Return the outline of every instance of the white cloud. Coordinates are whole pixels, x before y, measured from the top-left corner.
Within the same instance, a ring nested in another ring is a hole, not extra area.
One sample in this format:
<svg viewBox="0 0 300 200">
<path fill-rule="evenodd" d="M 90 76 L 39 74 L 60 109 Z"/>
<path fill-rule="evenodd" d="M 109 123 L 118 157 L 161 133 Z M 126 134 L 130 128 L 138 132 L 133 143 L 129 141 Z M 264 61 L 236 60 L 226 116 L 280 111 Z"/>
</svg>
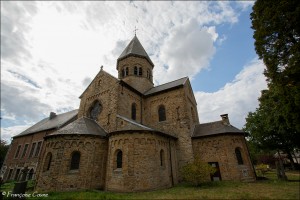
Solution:
<svg viewBox="0 0 300 200">
<path fill-rule="evenodd" d="M 26 125 L 20 125 L 8 127 L 6 128 L 2 128 L 1 126 L 1 140 L 5 140 L 6 142 L 10 143 L 11 140 L 13 136 L 14 136 L 22 132 L 28 128 L 32 125 L 34 124 L 28 124 Z"/>
<path fill-rule="evenodd" d="M 243 127 L 245 123 L 245 119 L 250 111 L 254 111 L 258 106 L 258 99 L 260 96 L 260 91 L 267 88 L 267 84 L 264 77 L 263 72 L 265 66 L 261 60 L 254 59 L 253 61 L 246 65 L 240 73 L 236 75 L 235 79 L 232 82 L 228 83 L 222 88 L 218 91 L 213 93 L 197 92 L 195 94 L 196 99 L 198 103 L 198 110 L 200 121 L 200 123 L 203 123 L 220 120 L 220 114 L 229 114 L 231 124 L 239 128 Z"/>
<path fill-rule="evenodd" d="M 213 42 L 217 39 L 218 35 L 215 31 L 215 27 L 210 27 L 208 28 L 204 27 L 200 28 L 196 20 L 194 18 L 185 24 L 178 26 L 171 30 L 169 35 L 166 39 L 165 42 L 161 48 L 161 63 L 165 65 L 165 67 L 161 67 L 155 70 L 160 71 L 155 79 L 162 80 L 161 82 L 165 82 L 179 78 L 184 76 L 188 76 L 192 78 L 203 69 L 207 68 L 211 59 L 215 52 L 215 48 Z"/>
<path fill-rule="evenodd" d="M 209 62 L 212 58 L 219 38 L 215 27 L 221 24 L 233 24 L 237 22 L 238 15 L 229 2 L 186 2 L 174 1 L 152 2 L 147 1 L 115 2 L 98 1 L 85 2 L 81 1 L 77 2 L 15 2 L 3 1 L 1 5 L 1 87 L 1 111 L 2 119 L 8 122 L 14 119 L 22 124 L 38 120 L 47 116 L 50 111 L 61 112 L 78 108 L 79 104 L 78 97 L 103 65 L 105 70 L 116 76 L 116 60 L 134 34 L 134 26 L 138 28 L 137 34 L 141 42 L 155 64 L 154 73 L 156 83 L 162 83 L 183 76 L 193 77 L 203 69 L 209 67 Z M 168 69 L 163 67 L 168 64 Z"/>
</svg>

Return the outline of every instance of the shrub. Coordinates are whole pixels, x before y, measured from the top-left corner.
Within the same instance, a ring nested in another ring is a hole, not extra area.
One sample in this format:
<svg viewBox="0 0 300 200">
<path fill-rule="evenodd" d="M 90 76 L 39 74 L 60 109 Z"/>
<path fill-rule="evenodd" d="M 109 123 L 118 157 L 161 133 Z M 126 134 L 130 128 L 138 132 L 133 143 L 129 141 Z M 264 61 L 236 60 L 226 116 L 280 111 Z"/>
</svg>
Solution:
<svg viewBox="0 0 300 200">
<path fill-rule="evenodd" d="M 184 180 L 197 186 L 201 184 L 201 183 L 208 182 L 210 179 L 210 175 L 215 173 L 216 171 L 216 169 L 209 165 L 209 164 L 202 161 L 198 158 L 197 157 L 194 161 L 186 165 L 182 168 L 182 172 Z"/>
<path fill-rule="evenodd" d="M 256 172 L 258 176 L 266 177 L 265 176 L 265 174 L 268 170 L 269 172 L 269 166 L 265 164 L 261 164 L 259 165 L 258 165 L 254 168 L 256 168 Z"/>
</svg>

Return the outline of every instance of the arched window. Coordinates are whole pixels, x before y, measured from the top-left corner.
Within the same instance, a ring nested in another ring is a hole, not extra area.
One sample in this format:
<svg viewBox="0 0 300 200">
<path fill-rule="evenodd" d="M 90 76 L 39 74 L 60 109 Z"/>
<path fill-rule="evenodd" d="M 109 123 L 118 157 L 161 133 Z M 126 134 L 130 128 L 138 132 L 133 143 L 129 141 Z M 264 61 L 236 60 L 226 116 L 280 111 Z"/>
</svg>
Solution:
<svg viewBox="0 0 300 200">
<path fill-rule="evenodd" d="M 166 115 L 165 106 L 164 105 L 160 105 L 158 110 L 159 120 L 160 121 L 165 121 L 166 119 Z"/>
<path fill-rule="evenodd" d="M 164 155 L 165 157 L 164 152 L 161 148 L 160 155 L 160 166 L 165 166 L 165 158 Z"/>
<path fill-rule="evenodd" d="M 137 104 L 133 103 L 131 109 L 131 118 L 134 120 L 136 120 L 136 105 Z"/>
<path fill-rule="evenodd" d="M 128 67 L 126 67 L 125 76 L 129 75 L 129 71 Z"/>
<path fill-rule="evenodd" d="M 120 150 L 118 150 L 116 157 L 116 168 L 122 168 L 122 151 Z"/>
<path fill-rule="evenodd" d="M 43 169 L 44 172 L 49 170 L 51 165 L 52 157 L 52 153 L 50 152 L 48 152 L 46 156 L 44 164 Z"/>
<path fill-rule="evenodd" d="M 33 168 L 29 171 L 27 180 L 32 180 L 34 172 Z"/>
<path fill-rule="evenodd" d="M 136 65 L 134 68 L 134 75 L 138 75 L 138 69 Z"/>
<path fill-rule="evenodd" d="M 141 75 L 143 74 L 142 67 L 139 67 L 139 76 L 143 76 Z"/>
<path fill-rule="evenodd" d="M 236 157 L 239 165 L 243 165 L 243 161 L 241 151 L 239 147 L 238 146 L 235 150 Z"/>
<path fill-rule="evenodd" d="M 70 170 L 74 170 L 79 169 L 80 159 L 80 152 L 76 151 L 72 153 L 71 161 Z"/>
<path fill-rule="evenodd" d="M 121 74 L 122 79 L 125 75 L 125 69 L 122 69 Z"/>
<path fill-rule="evenodd" d="M 99 101 L 95 101 L 93 104 L 93 105 L 90 109 L 90 110 L 89 114 L 91 119 L 96 120 L 97 120 L 98 116 L 102 110 L 102 106 L 100 102 Z"/>
</svg>

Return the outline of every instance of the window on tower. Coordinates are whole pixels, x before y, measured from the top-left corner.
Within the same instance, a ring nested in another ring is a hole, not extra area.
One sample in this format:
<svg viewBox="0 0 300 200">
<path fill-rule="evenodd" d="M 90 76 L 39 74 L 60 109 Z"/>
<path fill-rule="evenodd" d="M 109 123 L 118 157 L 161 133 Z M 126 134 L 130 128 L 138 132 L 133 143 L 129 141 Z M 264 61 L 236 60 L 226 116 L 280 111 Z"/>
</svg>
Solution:
<svg viewBox="0 0 300 200">
<path fill-rule="evenodd" d="M 141 75 L 143 74 L 142 67 L 139 67 L 139 76 L 143 76 Z"/>
<path fill-rule="evenodd" d="M 138 75 L 138 69 L 136 65 L 134 68 L 134 75 Z"/>
</svg>

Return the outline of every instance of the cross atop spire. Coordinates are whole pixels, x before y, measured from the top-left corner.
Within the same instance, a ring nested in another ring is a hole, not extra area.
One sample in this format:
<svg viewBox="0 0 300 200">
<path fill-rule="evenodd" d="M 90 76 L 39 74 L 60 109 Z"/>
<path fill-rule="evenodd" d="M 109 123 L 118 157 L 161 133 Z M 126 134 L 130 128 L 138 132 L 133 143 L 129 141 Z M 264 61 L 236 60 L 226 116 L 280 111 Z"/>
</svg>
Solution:
<svg viewBox="0 0 300 200">
<path fill-rule="evenodd" d="M 138 30 L 135 25 L 134 33 L 135 31 L 135 37 L 136 35 L 136 31 Z"/>
</svg>

